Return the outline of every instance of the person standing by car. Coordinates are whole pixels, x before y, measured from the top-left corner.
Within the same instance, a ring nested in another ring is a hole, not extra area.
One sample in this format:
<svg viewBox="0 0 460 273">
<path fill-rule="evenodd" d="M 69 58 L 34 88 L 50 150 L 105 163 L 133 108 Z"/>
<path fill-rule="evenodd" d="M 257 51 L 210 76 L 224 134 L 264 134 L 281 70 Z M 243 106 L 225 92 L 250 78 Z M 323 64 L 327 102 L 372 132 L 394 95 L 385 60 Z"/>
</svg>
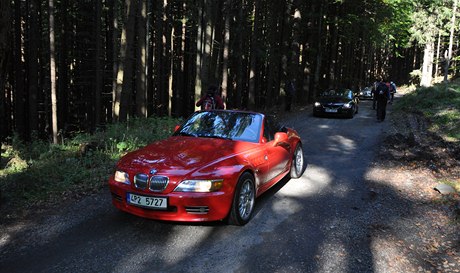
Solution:
<svg viewBox="0 0 460 273">
<path fill-rule="evenodd" d="M 196 102 L 196 106 L 201 108 L 202 110 L 219 109 L 224 109 L 225 107 L 221 97 L 217 93 L 217 89 L 218 89 L 216 85 L 210 85 L 208 88 L 207 93 Z"/>
<path fill-rule="evenodd" d="M 294 80 L 293 80 L 286 82 L 286 89 L 285 100 L 286 98 L 285 105 L 285 111 L 290 111 L 293 98 L 295 94 L 295 84 Z"/>
<path fill-rule="evenodd" d="M 394 99 L 394 95 L 397 91 L 397 89 L 395 84 L 392 80 L 390 83 L 389 90 L 390 88 L 390 96 L 391 94 L 390 102 L 388 103 L 392 104 Z"/>
<path fill-rule="evenodd" d="M 376 108 L 377 97 L 377 93 L 376 93 L 379 82 L 377 79 L 374 83 L 373 82 L 371 93 L 372 91 L 372 101 L 373 99 L 372 109 L 375 110 Z"/>
<path fill-rule="evenodd" d="M 386 114 L 386 108 L 388 101 L 390 98 L 390 91 L 386 83 L 382 78 L 381 80 L 378 84 L 376 89 L 377 113 L 377 121 L 381 122 L 384 121 Z"/>
</svg>

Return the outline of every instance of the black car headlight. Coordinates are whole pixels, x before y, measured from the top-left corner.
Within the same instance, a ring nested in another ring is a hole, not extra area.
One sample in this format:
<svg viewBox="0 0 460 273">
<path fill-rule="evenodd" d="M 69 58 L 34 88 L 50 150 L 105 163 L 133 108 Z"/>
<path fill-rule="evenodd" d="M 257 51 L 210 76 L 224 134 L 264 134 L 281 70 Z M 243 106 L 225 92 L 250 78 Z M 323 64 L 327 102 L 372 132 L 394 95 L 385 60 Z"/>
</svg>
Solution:
<svg viewBox="0 0 460 273">
<path fill-rule="evenodd" d="M 352 104 L 350 103 L 345 103 L 343 106 L 343 108 L 348 109 L 352 108 Z"/>
</svg>

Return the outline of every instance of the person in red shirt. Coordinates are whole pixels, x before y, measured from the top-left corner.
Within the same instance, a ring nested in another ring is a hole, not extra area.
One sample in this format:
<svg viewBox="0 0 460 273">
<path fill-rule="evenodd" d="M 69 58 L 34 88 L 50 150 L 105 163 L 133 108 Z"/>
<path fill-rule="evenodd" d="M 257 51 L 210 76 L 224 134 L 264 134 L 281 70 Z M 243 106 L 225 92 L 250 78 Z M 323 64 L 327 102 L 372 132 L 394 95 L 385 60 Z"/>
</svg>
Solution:
<svg viewBox="0 0 460 273">
<path fill-rule="evenodd" d="M 201 107 L 202 110 L 219 109 L 224 109 L 225 107 L 221 97 L 220 96 L 217 92 L 218 87 L 214 85 L 210 85 L 207 90 L 206 94 L 197 101 L 196 104 L 197 107 Z"/>
</svg>

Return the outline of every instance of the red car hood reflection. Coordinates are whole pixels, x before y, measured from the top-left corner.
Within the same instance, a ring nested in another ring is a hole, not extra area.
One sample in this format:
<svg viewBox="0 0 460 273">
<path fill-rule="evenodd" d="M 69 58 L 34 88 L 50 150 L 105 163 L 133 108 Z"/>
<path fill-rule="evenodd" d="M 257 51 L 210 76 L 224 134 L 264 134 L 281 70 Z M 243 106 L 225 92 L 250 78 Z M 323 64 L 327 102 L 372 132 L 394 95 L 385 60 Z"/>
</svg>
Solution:
<svg viewBox="0 0 460 273">
<path fill-rule="evenodd" d="M 184 175 L 218 160 L 236 155 L 244 151 L 246 153 L 259 145 L 254 143 L 211 138 L 202 138 L 178 136 L 153 143 L 139 150 L 127 154 L 120 160 L 118 166 L 126 171 L 133 170 L 141 171 L 147 173 L 152 169 L 156 169 L 159 174 L 170 175 Z"/>
</svg>

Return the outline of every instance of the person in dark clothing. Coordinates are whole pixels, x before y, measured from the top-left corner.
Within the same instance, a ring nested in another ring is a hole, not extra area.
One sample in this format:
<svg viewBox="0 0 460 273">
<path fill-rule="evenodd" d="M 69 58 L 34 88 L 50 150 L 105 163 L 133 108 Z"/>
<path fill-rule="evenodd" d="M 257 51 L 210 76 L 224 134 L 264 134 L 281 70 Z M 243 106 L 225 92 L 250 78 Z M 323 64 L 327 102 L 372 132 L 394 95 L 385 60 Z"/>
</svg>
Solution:
<svg viewBox="0 0 460 273">
<path fill-rule="evenodd" d="M 377 97 L 377 93 L 376 93 L 379 82 L 379 81 L 376 80 L 373 84 L 372 89 L 372 97 L 373 101 L 372 108 L 374 110 L 376 109 Z"/>
<path fill-rule="evenodd" d="M 223 102 L 222 99 L 218 93 L 217 95 L 217 86 L 211 84 L 208 88 L 207 93 L 196 102 L 196 106 L 201 108 L 202 110 L 219 109 L 224 109 L 225 107 Z"/>
<path fill-rule="evenodd" d="M 295 85 L 294 81 L 288 81 L 286 85 L 286 89 L 285 91 L 286 95 L 285 100 L 286 98 L 285 105 L 285 111 L 290 111 L 293 98 L 295 94 Z"/>
<path fill-rule="evenodd" d="M 377 97 L 376 99 L 377 103 L 377 121 L 381 122 L 384 121 L 386 114 L 386 108 L 388 101 L 390 98 L 390 91 L 385 81 L 381 80 L 378 84 L 376 88 L 376 93 L 375 93 Z"/>
</svg>

